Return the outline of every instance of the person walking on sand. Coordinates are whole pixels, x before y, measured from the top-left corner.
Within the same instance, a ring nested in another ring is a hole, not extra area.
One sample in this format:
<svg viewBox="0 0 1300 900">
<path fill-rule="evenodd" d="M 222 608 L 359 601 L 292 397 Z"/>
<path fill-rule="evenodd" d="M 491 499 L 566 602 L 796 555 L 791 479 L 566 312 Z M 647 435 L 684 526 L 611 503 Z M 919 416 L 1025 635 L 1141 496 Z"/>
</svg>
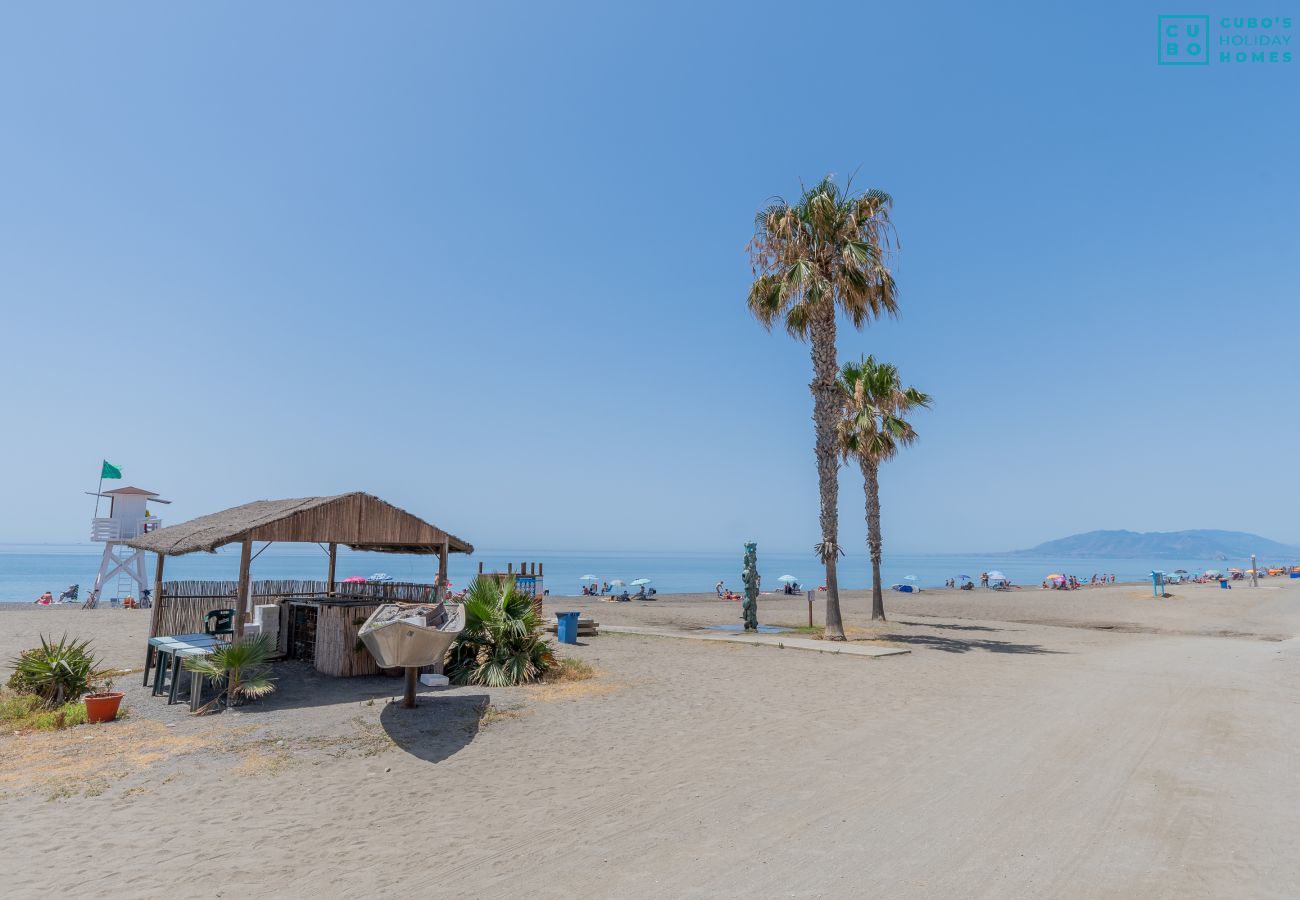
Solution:
<svg viewBox="0 0 1300 900">
<path fill-rule="evenodd" d="M 724 591 L 724 580 L 719 580 L 715 586 L 715 592 L 718 598 L 722 598 Z"/>
<path fill-rule="evenodd" d="M 988 588 L 989 584 L 989 576 L 987 572 L 983 572 L 980 577 L 981 587 Z"/>
</svg>

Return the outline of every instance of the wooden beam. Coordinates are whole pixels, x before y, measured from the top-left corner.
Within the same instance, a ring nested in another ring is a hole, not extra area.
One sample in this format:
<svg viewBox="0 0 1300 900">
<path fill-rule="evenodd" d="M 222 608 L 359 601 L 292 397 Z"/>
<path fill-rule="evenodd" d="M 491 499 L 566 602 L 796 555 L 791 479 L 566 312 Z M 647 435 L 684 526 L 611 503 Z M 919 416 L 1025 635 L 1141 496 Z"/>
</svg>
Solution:
<svg viewBox="0 0 1300 900">
<path fill-rule="evenodd" d="M 335 595 L 336 585 L 337 543 L 331 542 L 329 546 L 328 584 L 327 593 L 331 597 Z"/>
<path fill-rule="evenodd" d="M 437 585 L 435 591 L 435 602 L 442 599 L 446 592 L 446 588 L 448 575 L 448 565 L 449 541 L 445 539 L 439 549 L 439 563 L 437 581 Z"/>
<path fill-rule="evenodd" d="M 150 637 L 156 636 L 156 630 L 161 617 L 163 577 L 165 556 L 161 554 L 157 554 L 152 602 L 153 606 L 151 613 L 150 628 Z"/>
<path fill-rule="evenodd" d="M 236 613 L 234 620 L 234 640 L 242 639 L 244 628 L 244 623 L 250 582 L 251 556 L 251 538 L 247 537 L 242 541 L 239 578 L 237 586 Z"/>
</svg>

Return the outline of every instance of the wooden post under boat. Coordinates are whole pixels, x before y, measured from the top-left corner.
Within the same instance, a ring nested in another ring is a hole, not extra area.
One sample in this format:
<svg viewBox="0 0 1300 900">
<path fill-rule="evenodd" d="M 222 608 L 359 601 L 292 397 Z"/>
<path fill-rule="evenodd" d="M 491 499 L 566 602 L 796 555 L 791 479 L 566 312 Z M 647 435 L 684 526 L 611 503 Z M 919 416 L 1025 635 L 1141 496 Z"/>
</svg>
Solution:
<svg viewBox="0 0 1300 900">
<path fill-rule="evenodd" d="M 239 578 L 236 593 L 236 613 L 234 619 L 234 640 L 242 639 L 244 631 L 244 621 L 250 585 L 251 553 L 251 538 L 246 537 L 242 541 Z"/>
<path fill-rule="evenodd" d="M 330 542 L 329 547 L 329 555 L 327 596 L 335 596 L 336 588 L 337 543 Z"/>
<path fill-rule="evenodd" d="M 404 671 L 405 673 L 405 686 L 402 707 L 409 709 L 416 707 L 416 688 L 419 669 L 416 667 L 406 667 Z"/>
</svg>

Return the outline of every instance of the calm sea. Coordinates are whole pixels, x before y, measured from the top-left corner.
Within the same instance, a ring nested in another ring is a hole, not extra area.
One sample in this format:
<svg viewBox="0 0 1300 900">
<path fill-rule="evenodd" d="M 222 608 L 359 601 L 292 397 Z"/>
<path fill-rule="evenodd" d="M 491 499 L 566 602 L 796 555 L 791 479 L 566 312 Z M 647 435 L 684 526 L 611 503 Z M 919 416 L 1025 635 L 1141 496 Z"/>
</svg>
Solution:
<svg viewBox="0 0 1300 900">
<path fill-rule="evenodd" d="M 546 585 L 553 595 L 578 594 L 583 575 L 628 581 L 648 577 L 661 593 L 708 592 L 719 579 L 739 590 L 743 553 L 638 553 L 590 551 L 499 551 L 481 551 L 469 558 L 452 554 L 449 571 L 455 587 L 466 585 L 482 559 L 487 569 L 505 570 L 507 562 L 543 562 Z M 912 575 L 919 586 L 940 587 L 947 579 L 967 575 L 976 579 L 984 571 L 999 570 L 1018 584 L 1035 585 L 1053 571 L 1088 578 L 1094 573 L 1113 573 L 1121 581 L 1145 580 L 1153 569 L 1198 571 L 1235 565 L 1248 566 L 1249 560 L 1167 559 L 1031 559 L 990 555 L 889 555 L 882 570 L 884 584 L 900 583 Z M 81 584 L 83 598 L 92 584 L 99 565 L 101 547 L 88 544 L 56 545 L 0 544 L 0 602 L 29 602 L 48 589 L 56 596 L 70 584 Z M 340 548 L 337 578 L 386 572 L 398 581 L 430 582 L 436 573 L 436 557 L 353 552 Z M 272 545 L 253 561 L 253 578 L 324 580 L 328 559 L 318 547 Z M 214 554 L 199 553 L 167 560 L 166 578 L 233 580 L 238 574 L 238 548 L 228 547 Z M 811 554 L 765 553 L 760 546 L 759 565 L 766 590 L 777 588 L 779 575 L 794 575 L 806 588 L 820 585 L 819 566 Z M 840 583 L 845 588 L 869 587 L 869 561 L 861 554 L 841 560 Z M 148 576 L 153 577 L 153 559 L 149 559 Z M 104 597 L 116 594 L 110 583 Z M 1293 560 L 1262 561 L 1281 565 Z"/>
</svg>

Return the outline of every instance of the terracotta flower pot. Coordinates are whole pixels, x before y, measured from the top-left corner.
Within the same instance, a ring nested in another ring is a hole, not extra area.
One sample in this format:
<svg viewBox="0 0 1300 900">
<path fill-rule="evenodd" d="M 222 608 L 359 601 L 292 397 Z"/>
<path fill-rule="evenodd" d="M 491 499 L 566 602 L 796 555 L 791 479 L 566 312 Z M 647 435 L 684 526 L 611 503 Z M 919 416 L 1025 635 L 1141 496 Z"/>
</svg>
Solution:
<svg viewBox="0 0 1300 900">
<path fill-rule="evenodd" d="M 115 720 L 118 714 L 120 704 L 124 696 L 123 692 L 106 692 L 102 693 L 88 694 L 83 698 L 87 709 L 87 719 L 88 723 L 110 722 Z"/>
</svg>

